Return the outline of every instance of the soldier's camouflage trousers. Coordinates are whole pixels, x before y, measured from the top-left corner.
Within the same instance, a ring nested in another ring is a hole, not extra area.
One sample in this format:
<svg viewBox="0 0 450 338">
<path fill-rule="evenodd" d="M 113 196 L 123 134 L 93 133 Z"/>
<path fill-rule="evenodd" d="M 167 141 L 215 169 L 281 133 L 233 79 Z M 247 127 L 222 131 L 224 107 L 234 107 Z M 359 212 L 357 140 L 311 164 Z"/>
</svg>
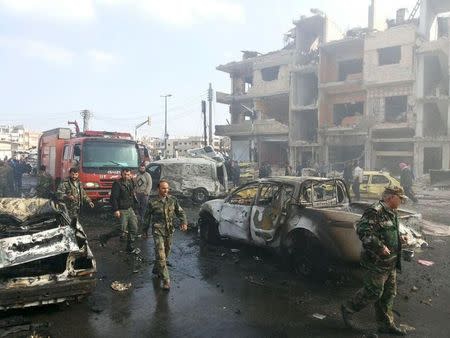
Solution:
<svg viewBox="0 0 450 338">
<path fill-rule="evenodd" d="M 394 319 L 392 309 L 397 287 L 396 282 L 396 269 L 384 272 L 379 272 L 368 270 L 366 270 L 364 277 L 364 285 L 344 306 L 352 313 L 360 311 L 370 303 L 374 303 L 377 323 L 381 327 L 388 327 L 394 324 Z"/>
<path fill-rule="evenodd" d="M 155 249 L 155 272 L 160 275 L 165 282 L 171 281 L 170 280 L 169 272 L 167 266 L 167 260 L 169 256 L 171 248 L 172 242 L 172 234 L 164 236 L 158 233 L 153 232 L 154 245 Z"/>
<path fill-rule="evenodd" d="M 120 224 L 114 229 L 108 233 L 104 234 L 100 236 L 100 241 L 106 244 L 109 239 L 121 235 L 126 231 L 128 236 L 127 237 L 127 250 L 131 251 L 135 248 L 134 245 L 136 238 L 137 231 L 138 227 L 138 223 L 137 218 L 132 208 L 124 210 L 120 210 L 120 218 L 119 220 Z"/>
</svg>

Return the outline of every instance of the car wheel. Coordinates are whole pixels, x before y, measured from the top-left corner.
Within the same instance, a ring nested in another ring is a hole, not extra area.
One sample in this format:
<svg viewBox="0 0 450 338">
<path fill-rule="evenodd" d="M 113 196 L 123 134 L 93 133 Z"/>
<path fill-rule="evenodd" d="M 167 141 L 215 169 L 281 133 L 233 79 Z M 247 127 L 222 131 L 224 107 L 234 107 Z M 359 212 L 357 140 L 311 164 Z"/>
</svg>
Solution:
<svg viewBox="0 0 450 338">
<path fill-rule="evenodd" d="M 297 235 L 293 238 L 292 245 L 290 252 L 291 256 L 292 268 L 297 275 L 318 280 L 326 280 L 329 265 L 328 258 L 325 250 L 322 246 L 317 238 L 313 235 L 308 233 Z"/>
<path fill-rule="evenodd" d="M 206 189 L 202 188 L 198 188 L 193 191 L 192 198 L 195 203 L 201 204 L 207 201 L 209 196 L 209 195 Z"/>
<path fill-rule="evenodd" d="M 220 241 L 220 236 L 218 228 L 218 224 L 217 222 L 210 214 L 206 213 L 201 213 L 198 221 L 200 230 L 200 235 L 201 239 L 209 243 L 214 244 L 218 244 Z"/>
</svg>

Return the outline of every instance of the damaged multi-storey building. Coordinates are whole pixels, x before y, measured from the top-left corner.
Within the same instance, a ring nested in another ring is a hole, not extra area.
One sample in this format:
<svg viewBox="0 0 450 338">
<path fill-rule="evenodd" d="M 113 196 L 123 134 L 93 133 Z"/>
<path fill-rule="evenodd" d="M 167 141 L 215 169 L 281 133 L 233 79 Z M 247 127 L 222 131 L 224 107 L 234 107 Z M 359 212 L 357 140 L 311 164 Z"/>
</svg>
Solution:
<svg viewBox="0 0 450 338">
<path fill-rule="evenodd" d="M 450 3 L 442 0 L 419 0 L 409 14 L 405 8 L 397 10 L 395 19 L 387 20 L 379 14 L 378 1 L 372 0 L 369 9 L 368 27 L 351 29 L 343 34 L 323 12 L 293 22 L 295 26 L 289 33 L 291 40 L 284 49 L 263 55 L 245 51 L 243 61 L 229 63 L 216 68 L 230 74 L 232 82 L 232 94 L 217 93 L 217 101 L 230 105 L 231 123 L 225 126 L 216 126 L 216 134 L 231 136 L 233 157 L 239 160 L 258 160 L 282 165 L 286 159 L 293 165 L 305 166 L 323 161 L 332 169 L 342 170 L 345 161 L 358 159 L 365 168 L 397 171 L 399 161 L 411 164 L 419 176 L 431 169 L 450 169 L 450 108 L 449 91 L 450 75 L 449 60 Z M 260 155 L 252 158 L 252 149 Z"/>
<path fill-rule="evenodd" d="M 228 94 L 216 92 L 217 102 L 230 105 L 231 124 L 216 126 L 216 135 L 227 136 L 231 139 L 232 157 L 240 161 L 255 161 L 275 163 L 283 163 L 288 160 L 289 110 L 289 99 L 291 64 L 294 51 L 291 45 L 284 49 L 264 55 L 248 51 L 243 52 L 243 59 L 238 62 L 232 62 L 216 68 L 230 74 L 232 85 L 232 93 Z"/>
</svg>

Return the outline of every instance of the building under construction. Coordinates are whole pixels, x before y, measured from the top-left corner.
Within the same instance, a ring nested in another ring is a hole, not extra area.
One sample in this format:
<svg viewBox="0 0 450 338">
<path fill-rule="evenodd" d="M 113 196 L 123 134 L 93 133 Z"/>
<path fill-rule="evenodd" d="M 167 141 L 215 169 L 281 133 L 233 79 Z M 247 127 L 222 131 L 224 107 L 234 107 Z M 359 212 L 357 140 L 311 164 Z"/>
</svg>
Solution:
<svg viewBox="0 0 450 338">
<path fill-rule="evenodd" d="M 242 161 L 256 161 L 282 165 L 288 160 L 292 166 L 299 164 L 305 166 L 322 161 L 340 171 L 347 160 L 359 159 L 365 168 L 397 171 L 399 161 L 412 164 L 418 176 L 432 169 L 450 169 L 450 102 L 449 98 L 450 64 L 450 2 L 443 0 L 419 0 L 410 12 L 403 8 L 397 10 L 395 19 L 386 20 L 378 14 L 377 1 L 373 0 L 368 10 L 368 27 L 351 29 L 343 34 L 328 16 L 316 10 L 314 15 L 294 21 L 294 27 L 286 34 L 286 44 L 283 49 L 262 55 L 256 52 L 244 51 L 242 60 L 218 66 L 217 69 L 230 74 L 232 85 L 232 94 L 217 93 L 217 101 L 230 106 L 231 124 L 216 126 L 216 135 L 230 136 L 233 158 Z"/>
</svg>

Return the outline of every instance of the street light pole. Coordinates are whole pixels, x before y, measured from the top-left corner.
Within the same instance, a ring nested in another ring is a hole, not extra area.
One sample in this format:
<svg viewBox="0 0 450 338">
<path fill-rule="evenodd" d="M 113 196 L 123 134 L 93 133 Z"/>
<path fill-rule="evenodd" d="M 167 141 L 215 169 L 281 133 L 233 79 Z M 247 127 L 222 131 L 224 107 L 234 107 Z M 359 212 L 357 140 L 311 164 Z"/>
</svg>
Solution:
<svg viewBox="0 0 450 338">
<path fill-rule="evenodd" d="M 165 101 L 165 125 L 164 142 L 164 157 L 168 156 L 167 155 L 167 145 L 168 135 L 169 137 L 167 130 L 167 98 L 172 96 L 171 94 L 167 94 L 165 95 L 161 95 L 161 97 L 164 97 Z"/>
</svg>

